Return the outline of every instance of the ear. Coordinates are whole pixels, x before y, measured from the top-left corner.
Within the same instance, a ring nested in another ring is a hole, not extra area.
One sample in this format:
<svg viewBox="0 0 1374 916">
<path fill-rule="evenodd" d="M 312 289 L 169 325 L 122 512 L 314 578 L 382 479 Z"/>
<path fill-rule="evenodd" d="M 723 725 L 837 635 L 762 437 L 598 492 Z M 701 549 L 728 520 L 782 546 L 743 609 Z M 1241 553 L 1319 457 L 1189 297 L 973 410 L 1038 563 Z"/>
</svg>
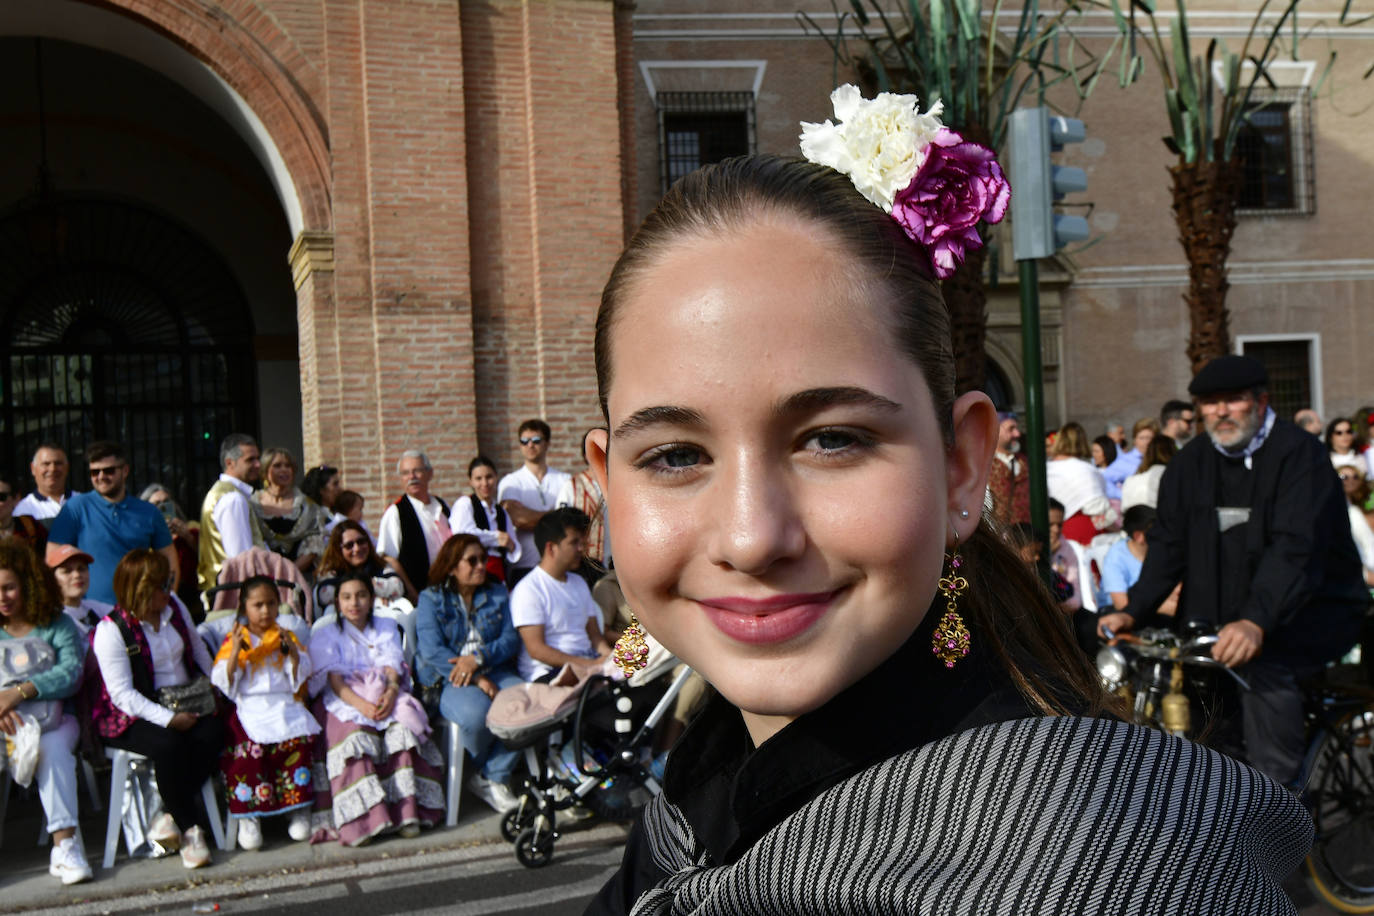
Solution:
<svg viewBox="0 0 1374 916">
<path fill-rule="evenodd" d="M 992 453 L 996 446 L 998 423 L 995 407 L 983 392 L 971 391 L 959 397 L 953 405 L 953 443 L 947 451 L 946 466 L 947 488 L 947 515 L 961 541 L 970 537 L 978 524 L 983 510 Z M 961 511 L 968 511 L 967 518 L 961 517 Z"/>
<path fill-rule="evenodd" d="M 586 458 L 592 474 L 603 494 L 607 493 L 607 474 L 609 439 L 609 432 L 604 427 L 590 430 L 585 439 Z"/>
</svg>

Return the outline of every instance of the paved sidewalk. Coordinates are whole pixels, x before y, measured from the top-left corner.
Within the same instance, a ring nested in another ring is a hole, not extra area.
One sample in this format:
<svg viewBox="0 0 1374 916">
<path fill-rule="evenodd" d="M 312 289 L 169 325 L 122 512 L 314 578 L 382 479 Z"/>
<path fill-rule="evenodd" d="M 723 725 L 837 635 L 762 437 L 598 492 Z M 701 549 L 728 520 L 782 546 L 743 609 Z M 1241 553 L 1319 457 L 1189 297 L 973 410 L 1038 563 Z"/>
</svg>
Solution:
<svg viewBox="0 0 1374 916">
<path fill-rule="evenodd" d="M 201 870 L 187 871 L 176 854 L 160 859 L 128 859 L 122 841 L 117 859 L 109 871 L 100 870 L 105 824 L 104 813 L 83 813 L 82 827 L 87 855 L 96 873 L 94 881 L 67 887 L 48 874 L 49 845 L 36 846 L 42 813 L 36 794 L 27 798 L 16 789 L 10 797 L 0 855 L 0 912 L 68 911 L 74 913 L 130 912 L 129 898 L 140 897 L 160 903 L 182 902 L 189 913 L 194 902 L 239 897 L 269 886 L 304 887 L 354 871 L 369 873 L 459 859 L 499 857 L 499 845 L 512 849 L 499 835 L 499 816 L 470 795 L 464 795 L 456 828 L 437 827 L 409 840 L 395 836 L 383 837 L 361 848 L 348 848 L 332 842 L 314 846 L 287 838 L 285 817 L 265 821 L 263 849 L 254 852 L 213 850 L 214 864 Z M 607 824 L 586 833 L 611 839 L 616 831 L 623 837 L 626 828 Z M 567 834 L 570 842 L 579 831 L 573 825 Z"/>
</svg>

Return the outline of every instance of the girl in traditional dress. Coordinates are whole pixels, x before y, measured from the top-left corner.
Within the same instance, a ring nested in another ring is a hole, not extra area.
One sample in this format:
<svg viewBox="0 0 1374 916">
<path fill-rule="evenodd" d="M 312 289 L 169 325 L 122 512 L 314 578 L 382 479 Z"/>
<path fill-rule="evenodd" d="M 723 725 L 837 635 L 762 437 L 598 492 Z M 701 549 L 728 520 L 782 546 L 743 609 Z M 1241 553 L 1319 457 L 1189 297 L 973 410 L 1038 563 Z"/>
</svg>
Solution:
<svg viewBox="0 0 1374 916">
<path fill-rule="evenodd" d="M 391 830 L 410 838 L 443 819 L 442 758 L 430 738 L 428 718 L 423 706 L 408 691 L 409 683 L 398 625 L 390 619 L 373 617 L 373 579 L 367 572 L 349 572 L 339 581 L 336 598 L 338 624 L 322 626 L 313 634 L 311 649 L 316 668 L 310 682 L 315 714 L 323 726 L 323 742 L 316 769 L 318 790 L 312 843 L 335 839 L 353 847 Z"/>
<path fill-rule="evenodd" d="M 662 786 L 630 836 L 622 868 L 593 903 L 589 913 L 1097 914 L 1292 913 L 1280 881 L 1305 853 L 1312 825 L 1298 800 L 1254 770 L 1186 741 L 1102 717 L 1102 689 L 1045 588 L 982 518 L 997 412 L 982 391 L 956 392 L 950 325 L 939 280 L 954 275 L 966 251 L 982 244 L 978 223 L 1004 215 L 1010 194 L 991 150 L 964 140 L 904 95 L 866 101 L 849 85 L 832 96 L 840 123 L 805 125 L 803 160 L 764 155 L 729 159 L 678 179 L 632 239 L 609 277 L 596 323 L 595 362 L 606 425 L 587 438 L 587 459 L 604 493 L 620 585 L 647 630 L 719 691 L 673 747 Z M 617 662 L 633 669 L 644 644 L 633 621 L 616 647 Z"/>
<path fill-rule="evenodd" d="M 237 707 L 228 719 L 229 742 L 220 757 L 229 812 L 237 824 L 239 844 L 246 850 L 260 849 L 263 840 L 259 818 L 289 812 L 288 833 L 293 840 L 304 841 L 310 837 L 310 810 L 314 804 L 313 765 L 315 738 L 322 729 L 303 702 L 304 686 L 312 671 L 310 655 L 291 632 L 276 625 L 280 594 L 275 583 L 267 577 L 253 576 L 240 588 L 237 620 L 216 657 L 211 680 Z"/>
</svg>

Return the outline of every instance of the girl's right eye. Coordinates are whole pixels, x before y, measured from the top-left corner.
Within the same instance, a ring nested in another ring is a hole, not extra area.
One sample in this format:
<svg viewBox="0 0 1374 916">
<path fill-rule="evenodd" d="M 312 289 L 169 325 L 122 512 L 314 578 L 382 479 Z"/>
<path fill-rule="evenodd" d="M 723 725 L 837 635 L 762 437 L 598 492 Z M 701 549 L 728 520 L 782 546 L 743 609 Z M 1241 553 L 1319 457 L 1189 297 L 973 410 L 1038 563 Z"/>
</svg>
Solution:
<svg viewBox="0 0 1374 916">
<path fill-rule="evenodd" d="M 671 444 L 656 448 L 647 453 L 635 464 L 636 468 L 648 470 L 663 474 L 677 474 L 684 473 L 705 462 L 705 457 L 700 449 L 694 446 L 679 444 Z"/>
</svg>

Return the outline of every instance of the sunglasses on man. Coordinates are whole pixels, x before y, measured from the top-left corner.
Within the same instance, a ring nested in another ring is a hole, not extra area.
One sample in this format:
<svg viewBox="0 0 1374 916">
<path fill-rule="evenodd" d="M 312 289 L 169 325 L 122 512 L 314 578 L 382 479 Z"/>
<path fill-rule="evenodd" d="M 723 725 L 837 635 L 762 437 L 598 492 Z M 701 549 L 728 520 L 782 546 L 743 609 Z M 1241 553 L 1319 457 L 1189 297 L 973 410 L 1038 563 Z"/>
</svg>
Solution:
<svg viewBox="0 0 1374 916">
<path fill-rule="evenodd" d="M 544 441 L 542 436 L 534 435 L 536 436 L 522 437 L 518 440 L 522 446 L 527 445 L 536 445 L 540 444 Z"/>
</svg>

